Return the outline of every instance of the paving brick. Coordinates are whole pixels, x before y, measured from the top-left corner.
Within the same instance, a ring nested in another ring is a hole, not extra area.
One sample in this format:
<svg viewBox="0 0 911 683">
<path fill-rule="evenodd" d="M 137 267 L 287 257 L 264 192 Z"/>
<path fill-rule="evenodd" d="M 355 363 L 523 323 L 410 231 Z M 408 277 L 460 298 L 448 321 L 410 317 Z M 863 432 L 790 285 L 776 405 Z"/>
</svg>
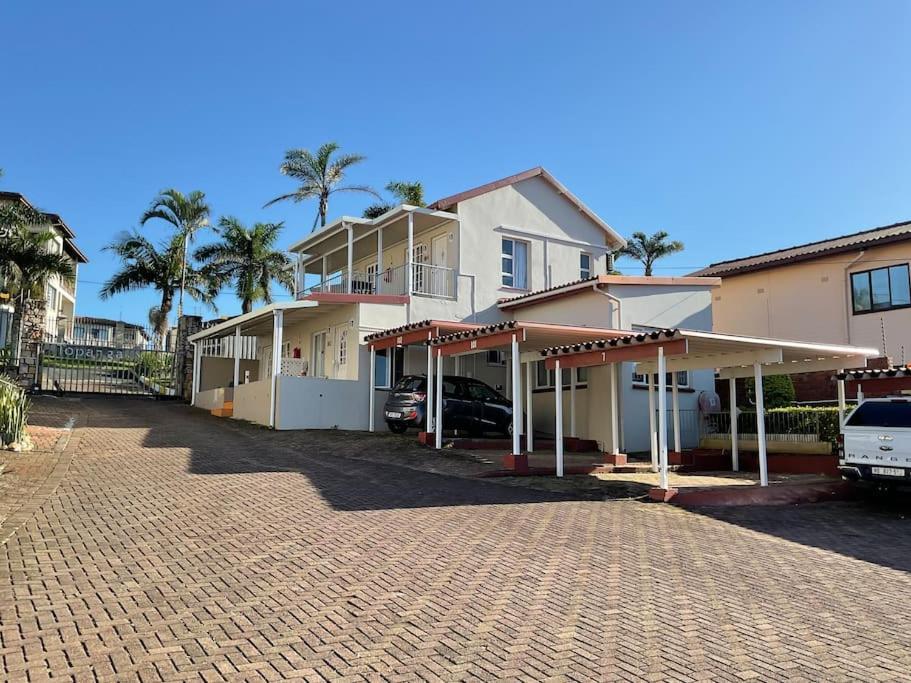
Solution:
<svg viewBox="0 0 911 683">
<path fill-rule="evenodd" d="M 73 412 L 77 426 L 64 452 L 32 464 L 34 476 L 19 489 L 12 479 L 0 495 L 12 495 L 20 518 L 0 553 L 0 679 L 41 680 L 50 675 L 77 680 L 577 680 L 582 681 L 911 680 L 911 525 L 904 510 L 855 504 L 689 511 L 636 501 L 606 502 L 468 478 L 484 469 L 476 460 L 433 454 L 400 437 L 346 433 L 274 432 L 206 415 L 180 405 L 138 400 L 84 400 L 42 404 L 56 418 Z"/>
</svg>

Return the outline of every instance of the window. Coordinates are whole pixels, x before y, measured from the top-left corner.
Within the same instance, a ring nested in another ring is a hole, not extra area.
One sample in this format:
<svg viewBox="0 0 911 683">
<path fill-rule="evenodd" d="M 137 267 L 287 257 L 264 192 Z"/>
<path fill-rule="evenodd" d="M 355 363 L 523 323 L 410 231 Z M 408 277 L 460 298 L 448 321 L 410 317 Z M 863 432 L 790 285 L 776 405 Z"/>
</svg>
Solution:
<svg viewBox="0 0 911 683">
<path fill-rule="evenodd" d="M 676 371 L 677 385 L 678 387 L 689 388 L 689 378 L 688 371 Z M 634 371 L 632 375 L 633 384 L 643 385 L 647 385 L 647 377 L 643 374 L 637 373 Z M 669 388 L 672 382 L 672 373 L 666 373 L 666 382 Z M 653 377 L 653 384 L 657 389 L 658 379 L 657 373 Z"/>
<path fill-rule="evenodd" d="M 591 254 L 584 252 L 580 252 L 580 279 L 589 279 L 592 275 L 592 258 Z"/>
<path fill-rule="evenodd" d="M 851 280 L 853 307 L 854 314 L 859 314 L 911 306 L 911 279 L 909 279 L 909 268 L 908 264 L 904 264 L 860 272 L 852 273 Z"/>
<path fill-rule="evenodd" d="M 542 389 L 553 388 L 555 385 L 555 371 L 546 369 L 544 361 L 538 361 L 536 365 L 535 384 L 535 388 Z M 581 367 L 576 369 L 577 375 L 577 386 L 587 383 L 588 377 L 588 368 Z M 570 387 L 571 370 L 566 368 L 561 369 L 563 387 Z"/>
<path fill-rule="evenodd" d="M 339 365 L 346 365 L 348 353 L 348 329 L 344 329 L 340 331 L 338 339 L 338 361 Z"/>
<path fill-rule="evenodd" d="M 886 401 L 868 401 L 861 404 L 852 412 L 846 423 L 849 426 L 888 428 L 911 428 L 911 403 L 904 399 L 894 399 Z"/>
<path fill-rule="evenodd" d="M 503 286 L 521 289 L 528 289 L 528 257 L 529 247 L 528 243 L 507 238 L 503 238 L 501 260 L 502 277 L 501 281 Z"/>
<path fill-rule="evenodd" d="M 492 366 L 506 366 L 506 353 L 500 350 L 487 350 L 487 365 Z"/>
<path fill-rule="evenodd" d="M 481 401 L 496 401 L 501 398 L 496 392 L 486 385 L 478 383 L 468 383 L 465 387 L 469 398 L 472 400 Z"/>
<path fill-rule="evenodd" d="M 375 355 L 374 380 L 376 388 L 390 388 L 390 366 L 389 349 L 381 349 L 376 351 Z"/>
</svg>

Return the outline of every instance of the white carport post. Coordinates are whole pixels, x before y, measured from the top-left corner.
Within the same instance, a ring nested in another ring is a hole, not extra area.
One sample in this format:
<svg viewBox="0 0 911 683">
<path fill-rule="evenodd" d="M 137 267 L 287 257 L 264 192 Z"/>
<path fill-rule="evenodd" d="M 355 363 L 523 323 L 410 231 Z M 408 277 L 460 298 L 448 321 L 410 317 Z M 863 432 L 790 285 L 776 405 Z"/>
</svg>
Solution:
<svg viewBox="0 0 911 683">
<path fill-rule="evenodd" d="M 512 413 L 512 452 L 515 456 L 521 454 L 521 444 L 520 440 L 522 427 L 521 402 L 521 379 L 519 346 L 517 334 L 513 334 L 511 342 L 512 394 L 512 404 L 513 408 Z"/>
<path fill-rule="evenodd" d="M 241 334 L 241 327 L 239 326 L 235 329 L 234 348 L 234 359 L 233 382 L 235 389 L 239 385 L 240 371 L 241 341 L 242 343 Z"/>
<path fill-rule="evenodd" d="M 739 445 L 738 420 L 739 412 L 737 408 L 736 385 L 736 377 L 732 375 L 729 380 L 730 423 L 732 466 L 733 471 L 739 471 Z"/>
<path fill-rule="evenodd" d="M 840 427 L 844 427 L 846 407 L 845 379 L 837 379 L 837 387 L 838 407 L 839 423 Z"/>
<path fill-rule="evenodd" d="M 435 448 L 439 450 L 442 446 L 443 418 L 442 419 L 443 407 L 443 374 L 442 349 L 438 349 L 436 375 L 436 390 L 435 394 L 436 408 L 436 416 L 434 428 L 435 438 Z"/>
<path fill-rule="evenodd" d="M 425 418 L 425 432 L 434 432 L 434 411 L 435 407 L 434 398 L 433 354 L 433 347 L 428 344 L 427 349 L 426 387 Z"/>
<path fill-rule="evenodd" d="M 575 367 L 571 367 L 570 370 L 570 413 L 569 436 L 572 437 L 577 437 L 576 422 L 576 391 L 577 371 Z M 562 382 L 562 377 L 557 380 Z"/>
<path fill-rule="evenodd" d="M 370 347 L 369 388 L 369 414 L 368 419 L 369 429 L 370 433 L 375 431 L 375 379 L 376 357 L 376 351 L 372 343 Z"/>
<path fill-rule="evenodd" d="M 610 410 L 612 455 L 618 455 L 620 452 L 620 431 L 619 408 L 619 375 L 617 363 L 611 363 L 610 368 L 611 392 L 610 397 L 611 405 Z"/>
<path fill-rule="evenodd" d="M 563 425 L 562 389 L 561 368 L 559 358 L 555 361 L 555 378 L 556 378 L 554 390 L 555 400 L 555 438 L 556 460 L 556 477 L 563 477 L 564 472 Z"/>
<path fill-rule="evenodd" d="M 283 333 L 283 309 L 278 309 L 273 311 L 272 365 L 271 372 L 270 409 L 270 427 L 275 429 L 276 423 L 276 393 L 278 385 L 278 377 L 281 371 L 282 331 Z"/>
<path fill-rule="evenodd" d="M 525 380 L 526 384 L 525 389 L 525 396 L 526 426 L 525 430 L 526 438 L 526 451 L 530 453 L 533 452 L 533 404 L 532 377 L 534 362 L 527 362 L 526 367 Z"/>
<path fill-rule="evenodd" d="M 195 405 L 195 399 L 199 389 L 201 366 L 201 348 L 202 340 L 198 342 L 192 342 L 194 359 L 193 366 L 193 372 L 191 384 L 191 405 Z"/>
<path fill-rule="evenodd" d="M 768 478 L 767 449 L 764 416 L 764 404 L 762 372 L 762 364 L 759 362 L 754 362 L 754 379 L 757 422 L 758 454 L 759 460 L 760 482 L 762 487 L 768 486 Z"/>
<path fill-rule="evenodd" d="M 650 371 L 647 375 L 648 399 L 649 421 L 650 452 L 651 458 L 651 472 L 659 472 L 658 439 L 656 431 L 655 398 L 654 375 Z"/>
<path fill-rule="evenodd" d="M 657 364 L 658 380 L 658 430 L 659 452 L 659 474 L 660 488 L 668 490 L 668 455 L 667 432 L 667 409 L 666 364 L 663 347 L 659 347 Z"/>
<path fill-rule="evenodd" d="M 675 372 L 671 373 L 672 385 L 672 412 L 674 435 L 674 451 L 680 455 L 682 452 L 680 426 L 679 391 Z"/>
</svg>

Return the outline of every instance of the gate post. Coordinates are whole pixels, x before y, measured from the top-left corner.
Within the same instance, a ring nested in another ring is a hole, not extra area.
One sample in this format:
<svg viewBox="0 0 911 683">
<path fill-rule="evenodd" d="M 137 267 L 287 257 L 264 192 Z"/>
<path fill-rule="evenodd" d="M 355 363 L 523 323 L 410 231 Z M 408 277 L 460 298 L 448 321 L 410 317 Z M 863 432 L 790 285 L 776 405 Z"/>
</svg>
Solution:
<svg viewBox="0 0 911 683">
<path fill-rule="evenodd" d="M 18 370 L 16 380 L 24 388 L 30 388 L 39 382 L 39 362 L 46 324 L 45 315 L 46 303 L 44 299 L 27 299 L 18 315 L 18 325 L 16 329 L 14 339 L 20 340 L 18 346 Z"/>
<path fill-rule="evenodd" d="M 202 317 L 194 315 L 184 315 L 179 318 L 177 328 L 177 334 L 175 352 L 175 382 L 179 390 L 181 399 L 188 400 L 192 393 L 193 371 L 194 354 L 192 345 L 188 342 L 188 337 L 202 330 Z"/>
</svg>

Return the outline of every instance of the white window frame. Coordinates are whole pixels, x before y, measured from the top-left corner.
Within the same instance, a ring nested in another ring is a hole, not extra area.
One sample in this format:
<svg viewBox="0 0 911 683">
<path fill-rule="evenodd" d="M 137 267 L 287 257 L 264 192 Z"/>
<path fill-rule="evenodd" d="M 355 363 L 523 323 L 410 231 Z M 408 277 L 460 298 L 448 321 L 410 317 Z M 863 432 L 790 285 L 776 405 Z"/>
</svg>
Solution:
<svg viewBox="0 0 911 683">
<path fill-rule="evenodd" d="M 681 370 L 675 373 L 677 376 L 678 382 L 677 387 L 690 389 L 690 373 L 686 370 Z M 641 374 L 633 370 L 632 375 L 632 381 L 633 385 L 643 387 L 647 386 L 647 378 L 645 374 Z M 657 373 L 653 377 L 653 382 L 656 387 L 658 382 Z M 680 376 L 683 375 L 683 380 L 680 382 Z M 670 381 L 668 381 L 668 386 L 671 386 Z M 671 374 L 671 371 L 666 374 Z"/>
<path fill-rule="evenodd" d="M 580 265 L 580 279 L 590 279 L 594 271 L 594 256 L 589 252 L 581 251 L 579 255 Z M 587 268 L 583 266 L 583 260 L 587 258 L 588 260 L 588 264 Z"/>
<path fill-rule="evenodd" d="M 554 389 L 555 381 L 555 369 L 547 370 L 547 379 L 544 385 L 540 381 L 539 369 L 543 367 L 544 361 L 536 361 L 537 365 L 534 374 L 534 389 L 546 390 L 549 389 Z M 580 367 L 576 369 L 577 375 L 576 387 L 587 386 L 588 380 L 588 367 Z M 571 370 L 568 368 L 563 368 L 561 373 L 565 378 L 563 388 L 569 388 L 571 379 Z"/>
<path fill-rule="evenodd" d="M 512 289 L 526 291 L 530 290 L 530 277 L 531 243 L 525 240 L 521 240 L 510 237 L 501 237 L 501 255 L 500 259 L 501 269 L 501 286 Z M 525 286 L 520 286 L 517 282 L 516 264 L 515 255 L 517 244 L 523 244 L 526 251 L 526 259 Z M 505 244 L 508 242 L 512 244 L 512 254 L 507 254 L 505 250 Z M 511 271 L 505 270 L 503 263 L 507 259 L 511 265 Z M 506 283 L 506 278 L 511 278 L 512 284 Z"/>
<path fill-rule="evenodd" d="M 385 377 L 380 381 L 375 381 L 375 389 L 392 389 L 392 365 L 394 361 L 394 354 L 392 348 L 386 348 L 384 349 L 377 349 L 375 353 L 377 358 L 381 356 L 386 359 L 385 372 Z M 371 370 L 376 374 L 376 364 Z"/>
<path fill-rule="evenodd" d="M 485 356 L 486 361 L 488 366 L 505 367 L 507 364 L 506 355 L 504 351 L 497 349 L 488 349 Z M 496 354 L 495 360 L 491 360 L 491 354 Z"/>
<path fill-rule="evenodd" d="M 343 366 L 347 365 L 348 355 L 348 328 L 346 327 L 339 330 L 338 335 L 338 352 L 337 350 L 338 365 Z"/>
</svg>

